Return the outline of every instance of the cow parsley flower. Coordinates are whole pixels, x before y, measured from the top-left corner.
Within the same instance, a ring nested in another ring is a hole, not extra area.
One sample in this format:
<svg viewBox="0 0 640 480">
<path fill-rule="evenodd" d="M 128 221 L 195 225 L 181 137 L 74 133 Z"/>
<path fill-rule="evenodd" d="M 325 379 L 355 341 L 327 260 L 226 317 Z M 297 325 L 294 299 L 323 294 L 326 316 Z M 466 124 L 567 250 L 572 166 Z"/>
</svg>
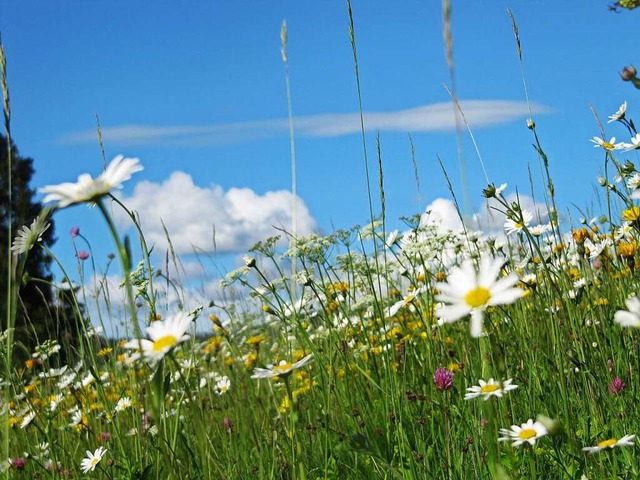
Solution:
<svg viewBox="0 0 640 480">
<path fill-rule="evenodd" d="M 132 174 L 143 170 L 138 158 L 126 158 L 121 155 L 117 155 L 110 163 L 104 172 L 94 179 L 88 174 L 79 175 L 77 183 L 65 183 L 43 187 L 39 191 L 46 194 L 43 203 L 52 202 L 57 202 L 56 206 L 61 209 L 71 205 L 86 202 L 93 203 L 109 193 L 114 189 L 119 188 L 123 182 L 131 178 Z"/>
<path fill-rule="evenodd" d="M 444 322 L 452 323 L 470 314 L 471 318 L 471 337 L 480 337 L 483 329 L 484 312 L 488 306 L 511 304 L 524 295 L 524 290 L 517 288 L 512 288 L 519 280 L 517 275 L 511 274 L 502 278 L 497 278 L 504 262 L 503 258 L 498 260 L 488 256 L 482 256 L 477 272 L 472 261 L 468 260 L 449 274 L 447 282 L 439 282 L 434 286 L 441 292 L 434 298 L 438 301 L 446 303 L 436 308 L 435 315 Z"/>
</svg>

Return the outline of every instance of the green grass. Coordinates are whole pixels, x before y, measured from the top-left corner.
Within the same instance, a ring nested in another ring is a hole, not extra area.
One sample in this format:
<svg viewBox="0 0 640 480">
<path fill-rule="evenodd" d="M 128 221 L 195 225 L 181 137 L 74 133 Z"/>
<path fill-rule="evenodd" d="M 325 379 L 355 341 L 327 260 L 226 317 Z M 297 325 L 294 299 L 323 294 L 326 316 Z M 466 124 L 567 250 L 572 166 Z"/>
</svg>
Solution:
<svg viewBox="0 0 640 480">
<path fill-rule="evenodd" d="M 82 364 L 72 365 L 60 376 L 48 378 L 49 369 L 62 367 L 57 353 L 37 358 L 13 373 L 5 390 L 9 392 L 10 458 L 25 457 L 24 471 L 10 466 L 13 475 L 61 478 L 46 469 L 46 461 L 61 462 L 61 472 L 77 477 L 86 450 L 108 448 L 91 478 L 439 478 L 541 478 L 581 478 L 636 478 L 640 469 L 633 447 L 622 447 L 588 456 L 581 448 L 636 432 L 640 413 L 637 403 L 638 334 L 613 323 L 613 315 L 638 288 L 634 264 L 610 251 L 590 260 L 570 234 L 556 240 L 552 232 L 536 238 L 525 229 L 501 246 L 482 237 L 446 232 L 424 222 L 402 235 L 402 241 L 387 247 L 376 225 L 326 236 L 299 237 L 294 248 L 299 260 L 297 297 L 291 298 L 288 253 L 278 249 L 275 238 L 261 243 L 247 256 L 247 266 L 227 276 L 228 288 L 252 293 L 243 310 L 228 310 L 229 318 L 212 317 L 213 335 L 180 343 L 152 368 L 143 362 L 125 363 L 122 344 L 105 349 L 88 340 L 83 346 Z M 483 255 L 506 259 L 503 273 L 514 272 L 528 281 L 517 285 L 527 293 L 512 305 L 489 307 L 485 317 L 486 337 L 471 338 L 468 320 L 437 326 L 435 287 L 463 259 Z M 540 415 L 556 420 L 563 430 L 517 448 L 498 442 L 498 430 Z M 492 377 L 498 380 L 511 379 L 519 387 L 500 398 L 463 400 L 466 389 Z M 313 353 L 313 361 L 281 379 L 251 379 L 255 367 L 298 360 Z M 149 302 L 148 280 L 139 268 L 132 286 L 138 303 Z M 437 366 L 454 372 L 452 389 L 439 391 L 433 380 Z M 388 309 L 417 287 L 422 292 L 391 316 Z M 626 386 L 614 395 L 608 386 L 618 376 Z M 132 407 L 116 412 L 115 406 L 122 397 L 130 397 Z M 586 233 L 596 242 L 609 236 L 594 229 Z M 229 389 L 220 393 L 215 384 L 227 376 Z M 36 415 L 27 426 L 20 426 L 30 411 Z M 60 396 L 57 408 L 51 412 L 49 406 L 53 397 Z M 38 452 L 38 444 L 48 443 L 47 455 Z M 633 226 L 629 234 L 634 243 L 638 233 Z M 82 383 L 90 374 L 99 380 Z M 375 241 L 378 259 L 371 257 Z M 80 422 L 72 426 L 74 412 Z"/>
</svg>

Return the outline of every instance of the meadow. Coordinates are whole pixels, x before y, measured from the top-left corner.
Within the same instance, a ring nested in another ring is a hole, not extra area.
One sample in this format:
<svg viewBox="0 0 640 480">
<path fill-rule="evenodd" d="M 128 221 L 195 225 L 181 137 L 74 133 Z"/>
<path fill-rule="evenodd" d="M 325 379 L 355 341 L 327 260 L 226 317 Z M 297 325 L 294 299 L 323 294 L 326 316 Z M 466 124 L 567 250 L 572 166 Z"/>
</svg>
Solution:
<svg viewBox="0 0 640 480">
<path fill-rule="evenodd" d="M 111 299 L 122 294 L 129 337 L 107 340 L 87 322 L 78 323 L 80 342 L 72 348 L 44 339 L 23 365 L 12 368 L 14 348 L 11 318 L 1 337 L 2 373 L 0 470 L 4 478 L 201 479 L 524 479 L 627 479 L 640 477 L 635 441 L 639 428 L 640 302 L 638 292 L 640 221 L 640 173 L 634 164 L 640 140 L 625 102 L 608 120 L 628 142 L 608 141 L 596 126 L 594 155 L 602 156 L 604 176 L 599 178 L 605 210 L 590 218 L 569 218 L 558 213 L 547 155 L 532 118 L 527 123 L 544 177 L 546 217 L 507 199 L 511 186 L 490 184 L 475 194 L 505 218 L 503 231 L 487 234 L 468 226 L 457 231 L 445 230 L 427 212 L 404 218 L 404 230 L 387 231 L 382 169 L 369 192 L 382 207 L 367 224 L 327 235 L 298 236 L 289 231 L 256 244 L 244 257 L 244 265 L 222 279 L 228 302 L 204 305 L 192 311 L 166 308 L 166 300 L 158 291 L 163 265 L 155 265 L 139 221 L 114 195 L 114 190 L 143 169 L 140 160 L 116 156 L 98 178 L 83 175 L 75 182 L 41 188 L 47 208 L 11 241 L 19 279 L 31 249 L 37 249 L 49 216 L 64 208 L 86 209 L 82 214 L 102 216 L 109 228 L 122 278 L 121 291 L 77 292 L 77 316 L 85 316 L 79 305 L 95 295 Z M 114 224 L 112 209 L 125 209 L 138 236 L 130 240 L 141 253 L 138 259 Z M 195 318 L 210 318 L 210 334 L 195 334 L 191 328 Z M 93 323 L 107 323 L 112 312 L 105 309 Z M 169 251 L 167 262 L 180 263 Z"/>
</svg>

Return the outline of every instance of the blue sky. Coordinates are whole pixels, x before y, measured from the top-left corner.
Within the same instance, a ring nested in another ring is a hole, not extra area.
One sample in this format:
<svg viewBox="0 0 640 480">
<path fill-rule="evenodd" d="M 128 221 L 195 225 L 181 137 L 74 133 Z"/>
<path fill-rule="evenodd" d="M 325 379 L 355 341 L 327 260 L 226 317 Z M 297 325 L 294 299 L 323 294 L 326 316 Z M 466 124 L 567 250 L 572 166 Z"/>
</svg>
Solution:
<svg viewBox="0 0 640 480">
<path fill-rule="evenodd" d="M 355 125 L 358 103 L 345 2 L 278 1 L 146 2 L 112 1 L 47 2 L 0 0 L 0 27 L 8 61 L 13 139 L 23 155 L 35 158 L 34 187 L 74 180 L 82 173 L 98 174 L 104 166 L 95 133 L 95 113 L 101 118 L 107 161 L 119 154 L 140 158 L 145 169 L 127 183 L 121 195 L 140 211 L 155 240 L 161 216 L 172 234 L 186 233 L 194 239 L 209 238 L 213 222 L 226 250 L 242 249 L 255 235 L 264 233 L 260 226 L 289 218 L 287 190 L 291 189 L 289 144 L 284 70 L 280 54 L 280 23 L 286 18 L 289 37 L 288 51 L 296 135 L 298 193 L 307 210 L 301 225 L 324 232 L 369 222 L 361 135 Z M 604 155 L 588 141 L 600 132 L 587 104 L 596 108 L 609 135 L 628 142 L 623 128 L 605 122 L 625 99 L 633 116 L 637 91 L 619 79 L 620 68 L 639 60 L 631 53 L 637 42 L 638 11 L 611 13 L 605 0 L 454 2 L 452 20 L 457 87 L 491 180 L 530 195 L 528 165 L 534 174 L 536 200 L 542 200 L 539 164 L 526 123 L 525 97 L 507 7 L 511 8 L 519 25 L 526 79 L 540 138 L 549 157 L 560 206 L 569 210 L 573 204 L 599 214 L 593 193 Z M 372 185 L 377 185 L 376 134 L 380 135 L 389 228 L 400 228 L 399 216 L 415 214 L 438 198 L 451 198 L 436 159 L 441 157 L 458 196 L 462 197 L 456 138 L 444 83 L 451 83 L 443 50 L 441 2 L 412 1 L 393 2 L 353 0 L 353 6 Z M 78 205 L 56 216 L 58 241 L 54 250 L 64 261 L 74 260 L 67 231 L 77 225 L 91 241 L 98 263 L 112 247 L 101 243 L 105 233 L 97 211 Z M 481 190 L 487 184 L 467 134 L 463 143 L 471 199 L 475 208 L 482 206 Z M 412 132 L 420 178 L 419 203 L 407 132 Z"/>
</svg>

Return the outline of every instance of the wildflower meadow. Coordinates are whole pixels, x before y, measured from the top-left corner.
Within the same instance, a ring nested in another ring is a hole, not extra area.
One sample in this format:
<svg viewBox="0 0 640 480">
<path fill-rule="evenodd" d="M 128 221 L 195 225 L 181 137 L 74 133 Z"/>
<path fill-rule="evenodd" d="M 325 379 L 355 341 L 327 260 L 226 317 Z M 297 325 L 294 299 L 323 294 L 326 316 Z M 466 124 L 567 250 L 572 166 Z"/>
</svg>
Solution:
<svg viewBox="0 0 640 480">
<path fill-rule="evenodd" d="M 460 211 L 462 229 L 449 230 L 426 211 L 403 218 L 404 229 L 388 230 L 382 166 L 370 157 L 366 165 L 371 211 L 361 213 L 367 224 L 326 234 L 295 235 L 295 229 L 261 241 L 244 254 L 242 267 L 224 274 L 221 281 L 227 299 L 186 308 L 187 302 L 167 302 L 167 290 L 181 299 L 185 287 L 166 273 L 180 263 L 174 252 L 163 253 L 165 263 L 154 263 L 154 247 L 145 240 L 144 221 L 118 199 L 118 189 L 131 179 L 143 176 L 145 159 L 115 156 L 97 176 L 82 172 L 67 183 L 37 187 L 46 206 L 34 221 L 13 234 L 6 249 L 14 260 L 14 282 L 23 277 L 26 259 L 40 243 L 49 221 L 63 208 L 105 221 L 114 254 L 111 269 L 119 273 L 121 284 L 113 291 L 94 268 L 88 275 L 99 280 L 69 289 L 80 340 L 72 345 L 42 337 L 25 362 L 15 365 L 14 321 L 19 298 L 10 286 L 11 306 L 3 323 L 0 345 L 2 365 L 0 472 L 5 479 L 299 479 L 640 479 L 640 460 L 636 444 L 640 428 L 640 276 L 640 175 L 639 164 L 640 136 L 632 119 L 640 110 L 636 70 L 628 66 L 629 97 L 616 112 L 607 112 L 607 137 L 602 124 L 594 119 L 593 164 L 601 160 L 602 177 L 594 169 L 594 183 L 600 191 L 602 211 L 583 214 L 579 207 L 569 214 L 558 207 L 547 155 L 533 116 L 524 123 L 538 158 L 546 212 L 529 211 L 508 195 L 517 190 L 503 178 L 490 179 L 484 191 L 468 193 L 504 220 L 501 230 L 488 232 Z M 134 233 L 127 236 L 114 223 L 114 210 L 126 212 Z M 99 327 L 113 321 L 124 325 L 122 338 L 107 338 Z M 351 44 L 358 82 L 356 33 L 351 22 Z M 6 124 L 10 122 L 7 79 L 3 72 Z M 58 265 L 71 285 L 75 265 Z M 515 54 L 522 61 L 517 27 L 514 18 Z M 208 330 L 194 330 L 197 319 L 208 319 Z M 283 59 L 286 64 L 286 29 L 283 25 Z"/>
</svg>

